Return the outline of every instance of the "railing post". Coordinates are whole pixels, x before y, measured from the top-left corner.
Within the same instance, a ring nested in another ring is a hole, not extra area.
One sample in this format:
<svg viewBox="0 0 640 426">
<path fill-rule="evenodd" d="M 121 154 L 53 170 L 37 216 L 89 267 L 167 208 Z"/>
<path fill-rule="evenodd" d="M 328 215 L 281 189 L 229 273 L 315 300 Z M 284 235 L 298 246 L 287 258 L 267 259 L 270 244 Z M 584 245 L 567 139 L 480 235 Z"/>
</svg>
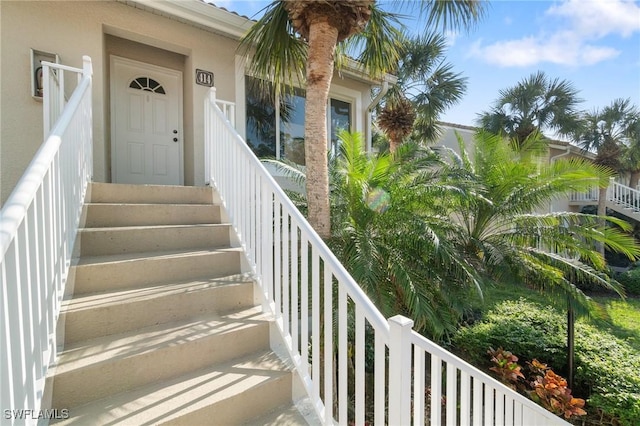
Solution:
<svg viewBox="0 0 640 426">
<path fill-rule="evenodd" d="M 389 424 L 406 425 L 410 424 L 411 418 L 411 347 L 411 333 L 414 322 L 412 320 L 400 315 L 388 319 L 390 327 L 389 354 Z M 375 390 L 379 392 L 384 390 Z"/>
<path fill-rule="evenodd" d="M 607 189 L 607 200 L 612 201 L 614 201 L 616 195 L 614 185 L 615 187 L 615 176 L 614 178 L 613 176 L 609 178 L 609 185 Z"/>
<path fill-rule="evenodd" d="M 51 111 L 49 98 L 50 96 L 50 70 L 49 66 L 45 65 L 42 67 L 43 73 L 42 81 L 43 83 L 43 94 L 42 98 L 43 106 L 43 140 L 47 140 L 51 126 Z"/>
<path fill-rule="evenodd" d="M 88 77 L 93 75 L 91 74 L 93 74 L 92 62 L 90 57 L 84 54 L 83 59 L 83 75 Z"/>
</svg>

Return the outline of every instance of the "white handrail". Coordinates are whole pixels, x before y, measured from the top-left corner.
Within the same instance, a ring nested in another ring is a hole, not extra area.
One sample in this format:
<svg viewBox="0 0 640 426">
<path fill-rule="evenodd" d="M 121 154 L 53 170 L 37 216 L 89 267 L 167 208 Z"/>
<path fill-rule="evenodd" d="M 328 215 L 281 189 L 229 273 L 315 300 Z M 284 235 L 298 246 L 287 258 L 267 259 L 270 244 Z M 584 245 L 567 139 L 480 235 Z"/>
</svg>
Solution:
<svg viewBox="0 0 640 426">
<path fill-rule="evenodd" d="M 301 214 L 235 130 L 218 105 L 213 88 L 205 103 L 205 160 L 206 180 L 217 190 L 250 263 L 264 299 L 264 306 L 272 313 L 292 360 L 318 416 L 324 424 L 364 424 L 372 419 L 374 424 L 410 424 L 412 417 L 411 405 L 424 407 L 424 398 L 412 398 L 412 383 L 415 395 L 425 395 L 424 377 L 430 373 L 434 383 L 441 378 L 442 362 L 446 367 L 445 393 L 452 402 L 446 406 L 446 424 L 455 424 L 455 417 L 473 418 L 474 424 L 495 417 L 500 425 L 522 424 L 521 418 L 541 424 L 568 424 L 561 419 L 505 388 L 500 383 L 412 331 L 413 321 L 399 315 L 387 321 Z M 472 393 L 456 388 L 458 370 L 474 379 L 473 408 L 469 408 Z M 422 416 L 413 416 L 413 424 L 424 425 L 424 409 Z M 428 371 L 423 367 L 429 355 L 435 370 Z M 463 402 L 464 413 L 455 405 L 458 394 Z"/>
<path fill-rule="evenodd" d="M 9 412 L 9 424 L 36 423 L 27 410 L 40 410 L 46 374 L 56 355 L 56 326 L 85 194 L 92 174 L 92 104 L 91 91 L 92 71 L 91 58 L 84 56 L 81 80 L 54 126 L 0 212 L 0 284 L 2 288 L 0 337 L 3 349 L 0 353 L 1 398 L 0 405 L 3 409 L 22 410 L 23 419 L 15 412 Z M 45 116 L 51 113 L 50 93 L 45 86 L 43 107 Z M 61 69 L 59 64 L 43 64 L 44 72 L 48 72 L 48 67 Z"/>
<path fill-rule="evenodd" d="M 612 177 L 610 180 L 607 190 L 606 200 L 620 206 L 620 207 L 633 210 L 635 212 L 640 212 L 640 189 L 635 189 L 618 182 Z M 571 194 L 571 202 L 597 202 L 599 198 L 599 192 L 598 187 L 594 185 L 588 192 L 575 192 Z"/>
<path fill-rule="evenodd" d="M 610 184 L 608 195 L 608 200 L 620 205 L 624 208 L 631 209 L 636 212 L 640 212 L 640 190 L 632 188 L 612 180 Z"/>
</svg>

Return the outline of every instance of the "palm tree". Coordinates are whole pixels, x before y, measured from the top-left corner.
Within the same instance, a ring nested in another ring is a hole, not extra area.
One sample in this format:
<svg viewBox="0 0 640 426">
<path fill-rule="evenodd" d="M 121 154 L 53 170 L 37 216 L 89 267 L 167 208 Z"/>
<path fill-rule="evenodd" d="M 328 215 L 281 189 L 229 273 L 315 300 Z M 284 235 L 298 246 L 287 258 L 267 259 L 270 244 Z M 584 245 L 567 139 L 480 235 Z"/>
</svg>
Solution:
<svg viewBox="0 0 640 426">
<path fill-rule="evenodd" d="M 592 311 L 595 305 L 575 284 L 590 283 L 622 293 L 622 288 L 606 274 L 606 264 L 603 255 L 594 249 L 594 243 L 605 245 L 633 260 L 640 255 L 640 249 L 631 236 L 623 232 L 630 230 L 630 225 L 622 220 L 611 218 L 605 219 L 621 228 L 598 228 L 600 218 L 585 214 L 564 212 L 543 214 L 534 212 L 540 211 L 553 199 L 589 189 L 594 179 L 606 180 L 611 176 L 609 168 L 578 158 L 545 163 L 537 157 L 538 145 L 545 142 L 536 134 L 519 144 L 516 140 L 509 144 L 499 136 L 480 132 L 476 138 L 474 151 L 469 154 L 460 138 L 461 157 L 454 159 L 467 172 L 468 190 L 479 194 L 474 197 L 460 197 L 460 204 L 455 210 L 455 220 L 463 224 L 466 254 L 475 258 L 488 278 L 496 281 L 527 285 L 548 293 L 562 296 L 553 300 L 567 304 L 568 320 L 568 352 L 571 381 L 573 361 L 573 315 Z"/>
<path fill-rule="evenodd" d="M 601 109 L 595 109 L 591 112 L 583 113 L 580 126 L 574 134 L 574 138 L 584 150 L 596 153 L 595 163 L 608 168 L 615 172 L 623 171 L 623 152 L 627 150 L 626 158 L 630 166 L 633 166 L 632 161 L 637 160 L 639 155 L 637 151 L 638 144 L 636 132 L 635 140 L 632 139 L 639 123 L 639 113 L 636 107 L 632 105 L 629 99 L 615 99 L 611 104 Z M 606 199 L 608 180 L 600 181 L 597 214 L 601 216 L 606 216 Z M 600 251 L 604 254 L 604 247 L 600 246 Z"/>
<path fill-rule="evenodd" d="M 467 79 L 460 74 L 453 71 L 453 66 L 445 60 L 447 44 L 445 37 L 439 33 L 432 32 L 409 38 L 401 45 L 400 60 L 397 67 L 393 72 L 397 77 L 397 83 L 390 88 L 384 99 L 383 113 L 389 110 L 393 111 L 397 119 L 391 122 L 385 121 L 383 115 L 379 115 L 379 125 L 389 136 L 393 143 L 393 138 L 389 133 L 398 133 L 393 122 L 399 122 L 398 130 L 403 128 L 403 120 L 399 120 L 399 112 L 406 111 L 402 104 L 404 99 L 410 100 L 413 106 L 411 117 L 413 125 L 409 132 L 413 132 L 414 139 L 420 141 L 434 141 L 439 135 L 438 117 L 448 108 L 461 100 L 467 85 Z M 396 108 L 399 103 L 402 108 Z"/>
<path fill-rule="evenodd" d="M 359 52 L 356 59 L 373 75 L 380 74 L 393 68 L 398 59 L 397 47 L 400 34 L 398 16 L 381 9 L 375 0 L 277 0 L 268 5 L 264 15 L 243 38 L 240 48 L 246 53 L 252 52 L 251 65 L 258 74 L 268 76 L 278 89 L 295 81 L 306 82 L 305 157 L 307 168 L 307 192 L 309 199 L 308 220 L 322 238 L 330 237 L 329 190 L 326 153 L 327 149 L 326 108 L 329 89 L 333 75 L 336 47 Z M 485 5 L 482 1 L 464 0 L 424 0 L 420 2 L 406 2 L 407 7 L 417 8 L 426 14 L 426 26 L 441 22 L 446 26 L 466 27 L 475 22 L 484 13 Z M 306 73 L 304 78 L 301 71 L 306 64 Z"/>
<path fill-rule="evenodd" d="M 513 87 L 500 91 L 499 96 L 490 110 L 479 115 L 478 122 L 481 127 L 489 132 L 504 134 L 521 144 L 532 134 L 536 132 L 555 132 L 561 135 L 570 135 L 574 132 L 578 122 L 576 107 L 582 100 L 578 97 L 578 92 L 570 82 L 556 78 L 552 80 L 543 71 L 538 71 L 520 82 Z"/>
<path fill-rule="evenodd" d="M 389 151 L 394 154 L 397 148 L 409 134 L 413 131 L 416 114 L 414 106 L 406 97 L 399 97 L 396 99 L 389 99 L 380 112 L 377 119 L 379 127 L 385 132 L 389 140 Z"/>
</svg>

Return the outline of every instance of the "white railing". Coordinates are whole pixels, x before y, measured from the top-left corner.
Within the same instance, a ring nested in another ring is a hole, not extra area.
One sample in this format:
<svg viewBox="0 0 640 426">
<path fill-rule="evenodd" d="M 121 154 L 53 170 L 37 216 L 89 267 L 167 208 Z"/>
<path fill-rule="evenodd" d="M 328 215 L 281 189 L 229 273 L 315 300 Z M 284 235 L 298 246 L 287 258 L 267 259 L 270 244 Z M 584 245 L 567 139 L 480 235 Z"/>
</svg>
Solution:
<svg viewBox="0 0 640 426">
<path fill-rule="evenodd" d="M 254 272 L 268 309 L 272 312 L 297 371 L 319 417 L 324 424 L 408 424 L 424 425 L 425 405 L 429 405 L 432 424 L 439 424 L 444 417 L 446 425 L 467 424 L 482 425 L 567 424 L 564 421 L 429 341 L 412 330 L 413 321 L 401 316 L 385 319 L 296 208 L 219 109 L 213 88 L 205 102 L 206 180 L 217 189 Z M 430 382 L 430 399 L 426 400 L 428 377 Z"/>
<path fill-rule="evenodd" d="M 610 180 L 607 190 L 607 201 L 615 204 L 623 208 L 630 209 L 636 212 L 640 212 L 640 189 L 635 189 L 618 182 L 612 177 Z M 593 186 L 588 192 L 573 192 L 570 199 L 573 202 L 584 202 L 586 203 L 597 202 L 599 198 L 599 191 L 597 186 Z"/>
<path fill-rule="evenodd" d="M 0 320 L 1 326 L 0 376 L 2 416 L 10 424 L 35 423 L 41 404 L 47 370 L 56 357 L 56 327 L 84 198 L 92 173 L 92 103 L 91 92 L 92 70 L 90 57 L 83 57 L 83 69 L 75 69 L 54 64 L 44 63 L 44 76 L 49 72 L 48 68 L 55 68 L 61 76 L 62 68 L 80 74 L 81 80 L 61 113 L 51 111 L 50 105 L 64 106 L 64 90 L 58 86 L 44 85 L 44 116 L 56 122 L 0 212 L 0 284 L 2 288 Z M 33 415 L 27 411 L 19 412 L 6 410 L 35 410 Z"/>
<path fill-rule="evenodd" d="M 640 212 L 640 190 L 632 188 L 616 182 L 612 178 L 608 191 L 608 200 L 620 205 L 624 208 L 631 209 L 636 212 Z"/>
</svg>

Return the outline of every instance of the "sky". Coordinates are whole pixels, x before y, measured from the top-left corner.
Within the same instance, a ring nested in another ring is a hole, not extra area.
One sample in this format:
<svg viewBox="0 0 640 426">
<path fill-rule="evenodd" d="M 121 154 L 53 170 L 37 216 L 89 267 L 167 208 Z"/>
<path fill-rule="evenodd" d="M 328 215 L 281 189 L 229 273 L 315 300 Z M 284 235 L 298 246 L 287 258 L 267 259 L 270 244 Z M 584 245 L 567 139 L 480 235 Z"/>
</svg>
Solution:
<svg viewBox="0 0 640 426">
<path fill-rule="evenodd" d="M 469 32 L 447 33 L 449 46 L 446 57 L 456 71 L 468 78 L 467 92 L 462 101 L 451 108 L 441 117 L 442 121 L 465 125 L 474 125 L 478 114 L 489 109 L 501 90 L 511 87 L 539 70 L 544 71 L 550 78 L 570 81 L 579 92 L 582 102 L 578 108 L 591 111 L 608 105 L 616 98 L 630 98 L 633 104 L 640 107 L 640 1 L 620 0 L 535 0 L 495 0 L 490 2 L 486 17 Z M 254 0 L 212 0 L 218 6 L 257 19 L 260 12 L 270 1 Z M 414 18 L 403 21 L 407 26 L 418 30 L 424 28 L 424 21 Z M 383 1 L 383 6 L 393 7 Z"/>
</svg>

